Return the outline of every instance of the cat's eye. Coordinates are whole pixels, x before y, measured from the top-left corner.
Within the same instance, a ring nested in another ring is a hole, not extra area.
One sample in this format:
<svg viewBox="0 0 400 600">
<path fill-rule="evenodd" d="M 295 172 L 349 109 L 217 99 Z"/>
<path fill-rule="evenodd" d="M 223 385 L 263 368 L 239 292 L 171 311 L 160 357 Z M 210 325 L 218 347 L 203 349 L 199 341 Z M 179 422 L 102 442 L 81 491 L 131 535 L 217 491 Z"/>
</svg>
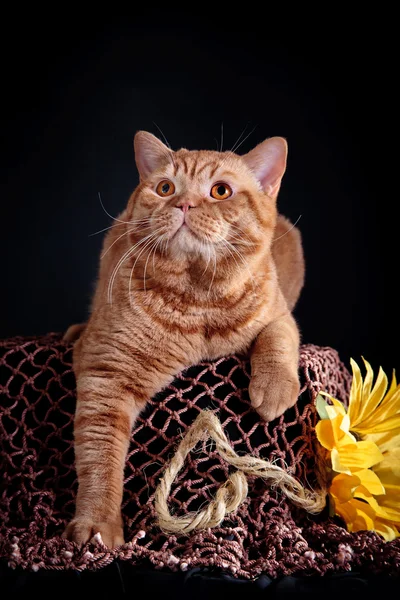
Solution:
<svg viewBox="0 0 400 600">
<path fill-rule="evenodd" d="M 211 190 L 210 195 L 215 199 L 220 200 L 224 200 L 230 197 L 233 193 L 231 187 L 227 184 L 219 182 L 214 185 Z"/>
<path fill-rule="evenodd" d="M 159 196 L 165 197 L 173 195 L 175 192 L 175 185 L 169 180 L 163 180 L 159 182 L 157 186 L 156 191 Z"/>
</svg>

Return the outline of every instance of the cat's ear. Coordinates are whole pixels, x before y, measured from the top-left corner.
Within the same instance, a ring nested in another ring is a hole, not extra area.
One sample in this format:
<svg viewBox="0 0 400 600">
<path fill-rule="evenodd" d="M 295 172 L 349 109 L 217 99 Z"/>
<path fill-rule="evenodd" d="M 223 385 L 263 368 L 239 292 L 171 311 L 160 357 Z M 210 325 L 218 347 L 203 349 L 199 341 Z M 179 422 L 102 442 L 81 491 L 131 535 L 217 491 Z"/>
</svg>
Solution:
<svg viewBox="0 0 400 600">
<path fill-rule="evenodd" d="M 172 162 L 172 151 L 156 137 L 150 133 L 143 131 L 136 132 L 134 139 L 134 148 L 136 165 L 141 179 L 144 180 L 164 162 L 169 158 Z"/>
<path fill-rule="evenodd" d="M 264 191 L 271 197 L 275 199 L 279 191 L 281 180 L 284 174 L 286 168 L 287 154 L 287 143 L 285 139 L 280 137 L 272 137 L 259 144 L 247 154 L 242 157 L 246 164 L 254 174 L 260 183 Z"/>
</svg>

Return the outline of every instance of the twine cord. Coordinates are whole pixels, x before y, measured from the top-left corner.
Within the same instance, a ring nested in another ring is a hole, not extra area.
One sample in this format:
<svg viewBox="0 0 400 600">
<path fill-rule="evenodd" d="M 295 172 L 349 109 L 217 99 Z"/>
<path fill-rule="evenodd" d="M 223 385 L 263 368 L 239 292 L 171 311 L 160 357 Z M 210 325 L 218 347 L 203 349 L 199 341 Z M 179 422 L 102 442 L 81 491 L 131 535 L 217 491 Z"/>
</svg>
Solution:
<svg viewBox="0 0 400 600">
<path fill-rule="evenodd" d="M 175 454 L 166 468 L 155 492 L 155 509 L 157 516 L 158 525 L 163 532 L 187 534 L 194 530 L 215 527 L 221 524 L 225 517 L 234 511 L 243 503 L 248 493 L 247 475 L 262 478 L 272 486 L 277 488 L 294 504 L 312 514 L 318 514 L 326 505 L 326 488 L 324 482 L 320 481 L 320 491 L 312 491 L 302 486 L 300 482 L 280 467 L 268 461 L 249 455 L 241 456 L 237 455 L 230 445 L 219 420 L 211 411 L 202 411 L 188 430 L 178 447 Z M 178 517 L 171 515 L 167 502 L 173 482 L 184 464 L 186 457 L 194 448 L 198 442 L 211 437 L 215 442 L 216 448 L 223 459 L 229 464 L 237 469 L 218 490 L 214 499 L 204 509 Z"/>
</svg>

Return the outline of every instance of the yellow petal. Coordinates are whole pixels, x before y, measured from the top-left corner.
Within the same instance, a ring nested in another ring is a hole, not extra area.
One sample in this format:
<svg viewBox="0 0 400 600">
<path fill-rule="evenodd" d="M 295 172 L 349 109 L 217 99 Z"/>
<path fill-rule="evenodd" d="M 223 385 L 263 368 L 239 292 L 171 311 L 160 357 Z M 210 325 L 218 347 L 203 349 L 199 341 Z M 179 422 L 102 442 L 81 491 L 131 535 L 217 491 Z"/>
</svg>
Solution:
<svg viewBox="0 0 400 600">
<path fill-rule="evenodd" d="M 390 387 L 385 397 L 385 401 L 390 401 L 395 393 L 399 391 L 397 388 L 400 387 L 397 385 L 395 369 L 394 371 L 394 368 L 392 374 L 392 379 Z"/>
<path fill-rule="evenodd" d="M 354 440 L 354 444 L 357 441 L 355 437 L 351 434 L 349 430 L 350 424 L 350 419 L 349 417 L 346 413 L 343 417 L 342 415 L 342 420 L 340 424 L 340 428 L 341 432 L 340 437 L 338 435 L 338 439 L 342 439 L 343 438 L 343 434 L 347 434 L 346 435 Z"/>
<path fill-rule="evenodd" d="M 385 491 L 388 498 L 392 498 L 393 505 L 397 505 L 400 510 L 400 483 L 395 485 L 385 483 Z"/>
<path fill-rule="evenodd" d="M 330 399 L 332 403 L 332 405 L 336 410 L 336 412 L 340 414 L 345 415 L 347 414 L 346 410 L 342 402 L 331 396 L 330 395 Z M 329 409 L 329 404 L 328 407 Z"/>
<path fill-rule="evenodd" d="M 326 412 L 330 420 L 333 420 L 338 417 L 342 417 L 341 418 L 342 421 L 346 416 L 348 420 L 348 418 L 345 412 L 343 414 L 341 411 L 337 406 L 327 404 L 326 407 Z"/>
<path fill-rule="evenodd" d="M 331 457 L 332 469 L 337 473 L 344 473 L 349 475 L 353 474 L 352 473 L 351 469 L 343 464 L 342 465 L 341 458 L 339 452 L 337 448 L 333 448 L 331 451 Z"/>
<path fill-rule="evenodd" d="M 373 530 L 383 536 L 386 542 L 396 538 L 400 535 L 395 523 L 389 520 L 379 518 L 371 505 L 361 500 L 353 499 L 342 504 L 334 501 L 335 509 L 335 513 L 341 517 L 346 524 L 349 531 L 369 530 Z"/>
<path fill-rule="evenodd" d="M 395 486 L 400 485 L 400 447 L 397 447 L 388 452 L 384 453 L 382 461 L 378 464 L 373 467 L 373 471 L 377 474 L 380 480 L 384 486 L 389 485 Z"/>
<path fill-rule="evenodd" d="M 385 486 L 386 495 L 380 496 L 375 496 L 378 503 L 386 512 L 391 521 L 395 522 L 400 525 L 400 486 Z"/>
<path fill-rule="evenodd" d="M 368 402 L 371 392 L 374 374 L 371 366 L 369 362 L 362 357 L 362 359 L 366 368 L 366 374 L 364 378 L 362 390 L 362 395 L 361 406 L 360 417 L 365 405 L 365 403 Z"/>
<path fill-rule="evenodd" d="M 369 434 L 365 436 L 365 440 L 374 442 L 385 456 L 389 451 L 389 453 L 393 452 L 396 448 L 400 448 L 400 431 L 393 430 L 388 432 L 373 434 Z"/>
<path fill-rule="evenodd" d="M 384 458 L 378 447 L 373 442 L 367 441 L 362 441 L 349 445 L 341 445 L 331 450 L 331 459 L 333 471 L 351 474 L 352 472 L 356 472 L 362 469 L 367 469 L 380 462 Z"/>
<path fill-rule="evenodd" d="M 331 420 L 325 419 L 320 421 L 316 424 L 315 429 L 316 435 L 318 440 L 323 447 L 330 450 L 335 446 L 335 439 L 334 435 Z"/>
<path fill-rule="evenodd" d="M 386 505 L 382 503 L 378 503 L 380 509 L 377 513 L 377 516 L 393 523 L 400 526 L 400 510 L 397 509 L 390 506 L 386 506 Z"/>
<path fill-rule="evenodd" d="M 364 414 L 362 419 L 356 424 L 352 423 L 350 428 L 363 436 L 377 431 L 381 431 L 398 429 L 398 421 L 393 420 L 396 417 L 400 418 L 400 387 L 391 395 L 390 401 L 387 401 L 387 394 L 378 407 L 368 414 Z"/>
<path fill-rule="evenodd" d="M 351 424 L 350 429 L 358 433 L 362 436 L 375 432 L 382 432 L 389 427 L 392 429 L 398 429 L 398 423 L 397 419 L 388 420 L 396 415 L 400 417 L 400 385 L 397 384 L 395 373 L 393 370 L 391 385 L 385 395 L 388 385 L 388 380 L 384 371 L 380 367 L 375 384 L 372 389 L 373 375 L 373 371 L 370 364 L 363 358 L 366 369 L 366 374 L 363 382 L 360 369 L 355 361 L 351 358 L 351 364 L 353 372 L 353 378 L 349 401 L 348 413 Z"/>
<path fill-rule="evenodd" d="M 379 504 L 385 508 L 387 512 L 391 514 L 391 519 L 398 522 L 400 525 L 400 485 L 389 485 L 385 485 L 385 495 L 379 496 L 376 497 Z"/>
<path fill-rule="evenodd" d="M 354 436 L 348 432 L 349 419 L 347 415 L 337 414 L 333 419 L 323 419 L 318 422 L 315 428 L 317 437 L 322 446 L 329 450 L 344 443 L 348 445 L 357 443 Z"/>
<path fill-rule="evenodd" d="M 379 519 L 376 519 L 374 525 L 374 530 L 382 536 L 387 542 L 395 539 L 400 536 L 399 532 L 396 527 L 392 524 L 390 525 L 384 522 Z"/>
<path fill-rule="evenodd" d="M 370 530 L 374 530 L 374 522 L 376 517 L 375 512 L 372 507 L 368 504 L 355 499 L 354 498 L 351 502 L 357 513 L 356 517 L 349 528 L 349 531 Z"/>
<path fill-rule="evenodd" d="M 392 427 L 389 431 L 386 427 L 387 420 L 381 421 L 377 418 L 372 418 L 362 422 L 362 426 L 358 426 L 353 429 L 354 434 L 358 436 L 359 439 L 370 439 L 380 445 L 380 442 L 375 440 L 388 440 L 400 434 L 400 427 L 393 423 L 389 423 L 389 426 Z M 370 437 L 375 435 L 380 436 L 376 438 Z M 396 417 L 400 416 L 400 415 L 394 415 Z"/>
<path fill-rule="evenodd" d="M 370 469 L 361 469 L 363 470 L 357 471 L 356 475 L 359 480 L 360 485 L 367 489 L 370 494 L 377 495 L 383 495 L 386 493 L 381 481 L 379 477 L 375 472 Z M 354 494 L 357 495 L 357 489 Z"/>
<path fill-rule="evenodd" d="M 398 386 L 392 394 L 387 393 L 385 397 L 381 403 L 375 411 L 375 415 L 378 416 L 379 414 L 379 420 L 383 419 L 398 413 L 400 410 L 400 386 Z"/>
<path fill-rule="evenodd" d="M 341 402 L 326 392 L 320 391 L 318 396 L 323 396 L 328 397 L 331 404 L 325 403 L 325 409 L 330 409 L 329 418 L 334 418 L 337 414 L 346 415 L 347 412 L 342 402 Z"/>
<path fill-rule="evenodd" d="M 400 413 L 400 385 L 397 385 L 395 371 L 393 371 L 392 380 L 390 387 L 386 394 L 379 405 L 370 416 L 365 415 L 362 425 L 364 429 L 369 427 L 372 423 L 381 422 L 394 415 Z"/>
<path fill-rule="evenodd" d="M 373 376 L 373 372 L 369 363 L 363 359 L 367 370 L 367 373 L 364 382 L 361 408 L 359 412 L 357 421 L 352 423 L 352 428 L 362 427 L 364 420 L 374 413 L 374 412 L 384 397 L 388 385 L 388 381 L 386 375 L 380 366 L 376 382 L 371 392 L 371 387 Z"/>
<path fill-rule="evenodd" d="M 356 436 L 357 434 L 359 439 L 374 441 L 381 449 L 389 443 L 389 447 L 392 448 L 398 446 L 398 442 L 392 443 L 395 438 L 399 438 L 400 434 L 400 428 L 399 427 L 389 430 L 391 431 L 384 430 L 380 432 L 371 433 L 368 427 L 366 430 L 357 431 L 356 429 L 354 432 Z M 375 425 L 373 423 L 372 427 Z M 382 450 L 385 451 L 385 449 Z"/>
<path fill-rule="evenodd" d="M 347 411 L 349 415 L 351 423 L 357 423 L 362 401 L 362 388 L 363 390 L 362 378 L 360 369 L 355 361 L 351 357 L 350 361 L 353 375 L 349 398 L 349 405 Z"/>
<path fill-rule="evenodd" d="M 353 504 L 353 500 L 344 503 L 340 503 L 334 502 L 335 508 L 335 513 L 339 515 L 346 523 L 348 525 L 354 522 L 357 517 L 357 510 Z"/>
<path fill-rule="evenodd" d="M 333 478 L 329 491 L 329 493 L 333 496 L 335 503 L 344 503 L 349 501 L 354 497 L 354 492 L 360 484 L 360 478 L 356 475 L 349 475 L 344 473 L 340 473 Z"/>
<path fill-rule="evenodd" d="M 337 501 L 341 503 L 348 502 L 352 498 L 357 496 L 358 489 L 365 490 L 371 494 L 378 495 L 385 495 L 385 490 L 379 478 L 374 472 L 369 469 L 358 470 L 356 474 L 349 475 L 345 473 L 340 473 L 333 478 L 329 491 L 335 499 Z"/>
<path fill-rule="evenodd" d="M 398 414 L 379 421 L 374 419 L 369 420 L 369 422 L 361 422 L 359 426 L 353 427 L 352 425 L 352 430 L 359 433 L 371 434 L 376 433 L 383 433 L 395 430 L 400 429 L 400 414 Z"/>
<path fill-rule="evenodd" d="M 361 485 L 357 490 L 355 499 L 359 500 L 363 500 L 364 502 L 368 503 L 370 507 L 375 511 L 376 516 L 382 518 L 386 520 L 397 520 L 398 513 L 396 510 L 384 507 L 365 489 Z"/>
</svg>

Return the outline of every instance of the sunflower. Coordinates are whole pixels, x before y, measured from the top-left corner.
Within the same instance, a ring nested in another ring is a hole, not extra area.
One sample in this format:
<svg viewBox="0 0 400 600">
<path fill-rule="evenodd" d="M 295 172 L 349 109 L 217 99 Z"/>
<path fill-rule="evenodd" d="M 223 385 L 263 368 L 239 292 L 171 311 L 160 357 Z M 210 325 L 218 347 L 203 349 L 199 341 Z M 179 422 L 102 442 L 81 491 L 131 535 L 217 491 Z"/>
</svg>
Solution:
<svg viewBox="0 0 400 600">
<path fill-rule="evenodd" d="M 381 367 L 373 386 L 374 373 L 370 365 L 365 359 L 366 374 L 363 381 L 360 369 L 355 361 L 351 359 L 353 376 L 347 412 L 342 403 L 328 394 L 322 392 L 317 396 L 316 405 L 320 420 L 316 426 L 316 434 L 320 443 L 326 451 L 326 456 L 332 472 L 332 479 L 329 491 L 334 513 L 340 516 L 345 522 L 349 531 L 374 530 L 388 541 L 400 536 L 400 387 L 393 372 L 391 385 L 388 390 L 388 380 Z"/>
</svg>

